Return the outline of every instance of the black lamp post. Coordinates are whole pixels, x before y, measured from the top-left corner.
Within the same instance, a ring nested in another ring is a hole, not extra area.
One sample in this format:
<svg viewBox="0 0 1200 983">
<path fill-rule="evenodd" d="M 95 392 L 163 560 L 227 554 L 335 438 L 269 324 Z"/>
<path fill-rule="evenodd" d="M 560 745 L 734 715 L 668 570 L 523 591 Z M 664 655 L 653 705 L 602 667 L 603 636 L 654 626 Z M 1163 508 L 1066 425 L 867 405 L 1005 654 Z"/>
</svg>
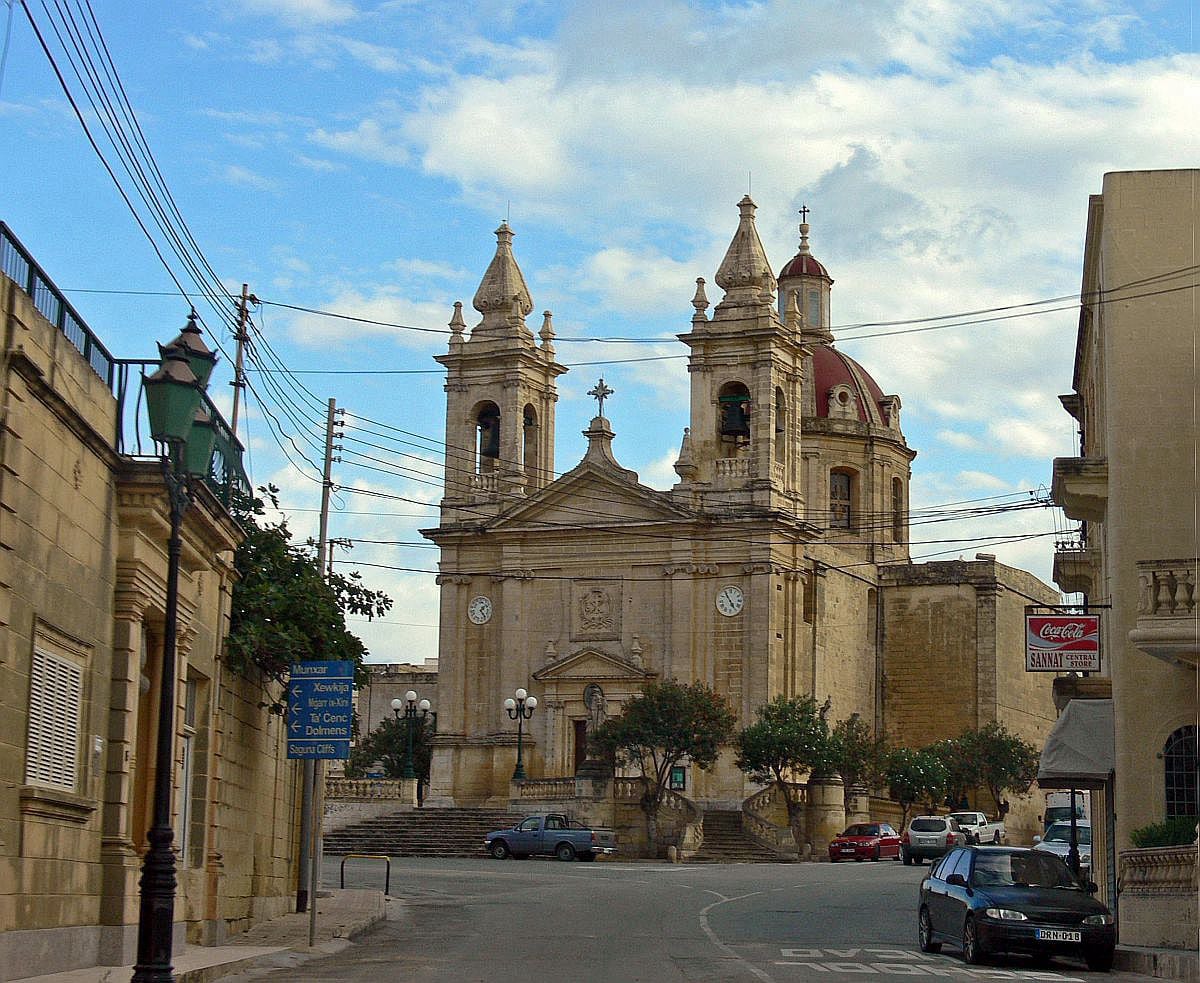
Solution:
<svg viewBox="0 0 1200 983">
<path fill-rule="evenodd" d="M 526 776 L 523 764 L 523 721 L 530 719 L 538 703 L 536 697 L 528 695 L 524 688 L 518 688 L 515 692 L 515 698 L 509 698 L 504 701 L 504 705 L 507 715 L 518 722 L 517 756 L 515 768 L 512 776 L 513 780 L 525 780 Z"/>
<path fill-rule="evenodd" d="M 182 518 L 192 499 L 191 481 L 208 475 L 215 434 L 210 417 L 202 408 L 202 393 L 217 357 L 203 345 L 194 311 L 180 336 L 168 346 L 160 346 L 161 362 L 159 369 L 143 380 L 152 437 L 163 448 L 162 471 L 169 501 L 170 526 L 158 716 L 152 822 L 141 876 L 137 952 L 133 983 L 171 983 L 174 899 L 176 886 L 171 817 L 178 592 Z"/>
<path fill-rule="evenodd" d="M 406 751 L 404 764 L 403 779 L 408 780 L 416 779 L 413 757 L 413 742 L 412 735 L 413 725 L 419 709 L 423 725 L 425 717 L 430 713 L 431 704 L 428 699 L 417 700 L 417 692 L 410 690 L 406 692 L 404 701 L 397 698 L 391 701 L 391 706 L 398 721 L 402 711 L 405 719 L 406 741 Z"/>
</svg>

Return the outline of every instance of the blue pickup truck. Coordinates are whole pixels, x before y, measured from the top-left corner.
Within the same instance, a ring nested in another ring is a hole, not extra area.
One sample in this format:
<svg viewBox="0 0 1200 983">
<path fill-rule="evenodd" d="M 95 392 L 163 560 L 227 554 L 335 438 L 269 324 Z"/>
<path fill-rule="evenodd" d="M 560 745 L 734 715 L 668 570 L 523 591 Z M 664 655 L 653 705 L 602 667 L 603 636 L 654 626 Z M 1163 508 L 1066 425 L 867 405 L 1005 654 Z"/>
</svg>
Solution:
<svg viewBox="0 0 1200 983">
<path fill-rule="evenodd" d="M 511 828 L 491 832 L 485 835 L 484 850 L 496 859 L 516 858 L 521 859 L 534 855 L 554 856 L 561 861 L 570 861 L 577 858 L 583 861 L 592 861 L 599 855 L 612 855 L 616 853 L 615 837 L 611 829 L 591 828 L 570 820 L 564 814 L 540 814 L 528 816 Z"/>
</svg>

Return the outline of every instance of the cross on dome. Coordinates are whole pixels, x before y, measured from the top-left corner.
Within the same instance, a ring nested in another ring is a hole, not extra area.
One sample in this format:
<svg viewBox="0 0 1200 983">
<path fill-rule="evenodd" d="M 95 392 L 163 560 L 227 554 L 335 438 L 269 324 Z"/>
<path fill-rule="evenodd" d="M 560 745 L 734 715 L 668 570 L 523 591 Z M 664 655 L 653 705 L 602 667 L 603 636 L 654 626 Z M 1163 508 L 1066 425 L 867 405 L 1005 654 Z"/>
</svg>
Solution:
<svg viewBox="0 0 1200 983">
<path fill-rule="evenodd" d="M 613 394 L 614 390 L 607 386 L 601 376 L 595 387 L 588 391 L 587 395 L 594 397 L 598 403 L 598 416 L 603 418 L 603 404 L 605 399 Z"/>
</svg>

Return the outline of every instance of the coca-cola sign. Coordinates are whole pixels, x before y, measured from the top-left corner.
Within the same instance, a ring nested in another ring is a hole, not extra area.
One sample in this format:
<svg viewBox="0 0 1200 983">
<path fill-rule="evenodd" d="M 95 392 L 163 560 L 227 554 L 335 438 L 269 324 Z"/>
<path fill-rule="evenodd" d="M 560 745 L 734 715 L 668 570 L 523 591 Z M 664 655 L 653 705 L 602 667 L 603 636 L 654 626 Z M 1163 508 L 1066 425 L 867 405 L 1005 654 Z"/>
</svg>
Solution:
<svg viewBox="0 0 1200 983">
<path fill-rule="evenodd" d="M 1058 615 L 1039 615 L 1027 614 L 1026 619 L 1026 670 L 1037 672 L 1098 672 L 1100 668 L 1099 616 L 1094 614 Z"/>
</svg>

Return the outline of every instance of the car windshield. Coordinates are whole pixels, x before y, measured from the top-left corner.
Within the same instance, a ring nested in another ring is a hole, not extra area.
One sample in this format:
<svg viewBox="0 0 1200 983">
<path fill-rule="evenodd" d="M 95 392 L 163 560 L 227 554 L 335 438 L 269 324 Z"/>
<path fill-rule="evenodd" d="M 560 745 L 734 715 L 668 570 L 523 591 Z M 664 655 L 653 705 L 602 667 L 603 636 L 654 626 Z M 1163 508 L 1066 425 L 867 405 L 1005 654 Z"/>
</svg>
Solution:
<svg viewBox="0 0 1200 983">
<path fill-rule="evenodd" d="M 1025 851 L 1019 853 L 999 852 L 981 852 L 976 855 L 972 883 L 977 886 L 1021 886 L 1081 890 L 1079 883 L 1061 858 L 1054 854 Z"/>
<path fill-rule="evenodd" d="M 950 817 L 960 824 L 974 824 L 976 820 L 977 814 L 972 812 L 966 813 L 951 813 Z"/>
<path fill-rule="evenodd" d="M 945 819 L 935 818 L 927 818 L 923 819 L 919 818 L 912 821 L 910 829 L 917 832 L 938 832 L 946 829 L 947 825 Z"/>
<path fill-rule="evenodd" d="M 856 824 L 847 828 L 841 835 L 846 837 L 865 836 L 874 836 L 879 835 L 879 828 L 877 825 L 865 824 Z"/>
<path fill-rule="evenodd" d="M 1071 828 L 1069 823 L 1057 823 L 1050 827 L 1044 838 L 1044 842 L 1070 843 Z M 1077 843 L 1081 845 L 1091 845 L 1091 827 L 1077 824 Z"/>
</svg>

